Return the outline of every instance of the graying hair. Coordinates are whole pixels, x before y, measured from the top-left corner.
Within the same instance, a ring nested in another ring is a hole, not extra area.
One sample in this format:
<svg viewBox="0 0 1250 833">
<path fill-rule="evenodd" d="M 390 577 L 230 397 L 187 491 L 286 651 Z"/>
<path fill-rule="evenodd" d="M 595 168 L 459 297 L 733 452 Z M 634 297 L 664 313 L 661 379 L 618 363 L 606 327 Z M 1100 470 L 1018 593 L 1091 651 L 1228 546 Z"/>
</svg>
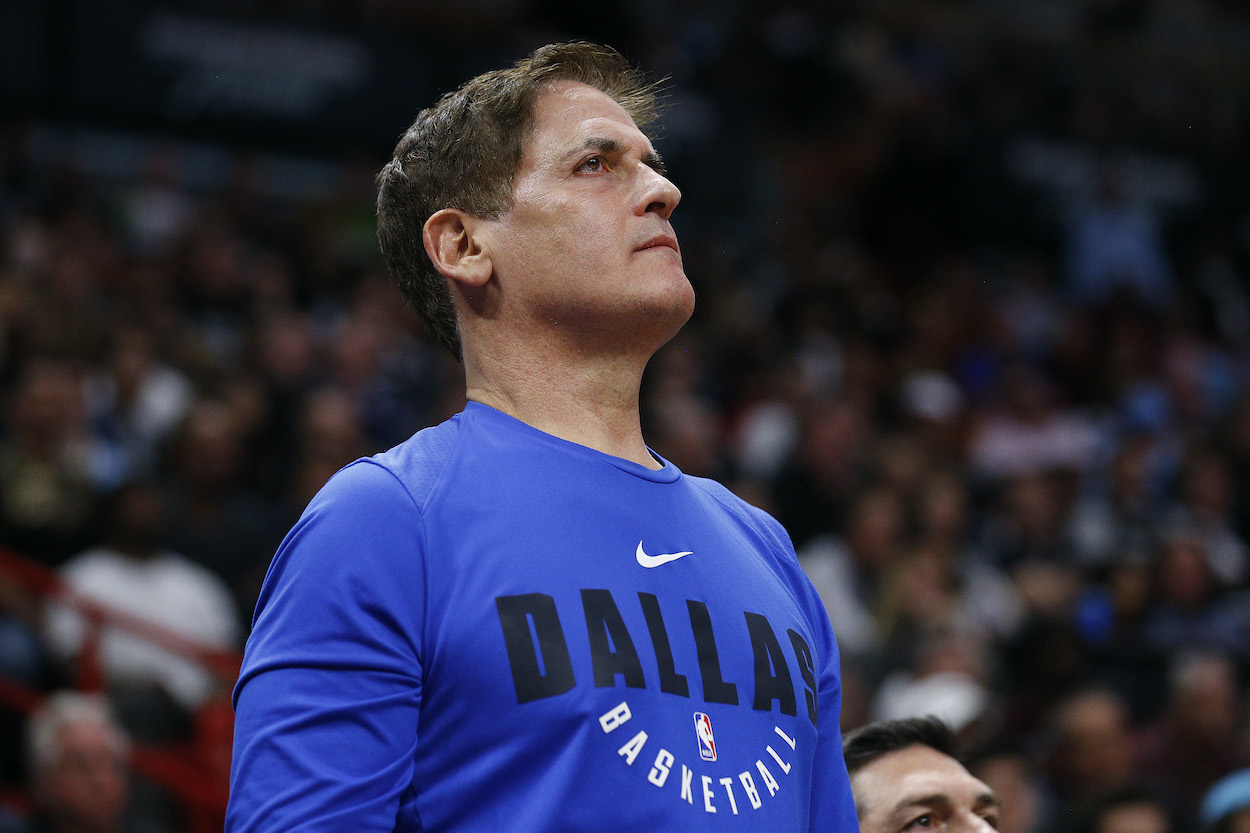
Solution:
<svg viewBox="0 0 1250 833">
<path fill-rule="evenodd" d="M 53 693 L 36 709 L 27 722 L 27 756 L 30 773 L 36 773 L 55 764 L 59 755 L 59 734 L 68 726 L 86 723 L 103 727 L 110 731 L 113 751 L 123 760 L 130 754 L 130 739 L 114 716 L 106 698 L 102 695 L 66 689 Z"/>
</svg>

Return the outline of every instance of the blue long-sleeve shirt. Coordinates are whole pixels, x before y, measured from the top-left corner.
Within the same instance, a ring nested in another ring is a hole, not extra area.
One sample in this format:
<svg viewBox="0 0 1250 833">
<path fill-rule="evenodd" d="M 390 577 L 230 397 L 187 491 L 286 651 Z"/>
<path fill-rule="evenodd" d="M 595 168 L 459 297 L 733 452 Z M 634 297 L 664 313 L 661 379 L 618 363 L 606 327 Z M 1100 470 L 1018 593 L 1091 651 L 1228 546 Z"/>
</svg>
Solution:
<svg viewBox="0 0 1250 833">
<path fill-rule="evenodd" d="M 669 462 L 657 471 L 547 435 L 484 405 L 470 403 L 463 413 L 378 456 L 349 465 L 328 482 L 283 543 L 265 580 L 235 697 L 237 718 L 228 831 L 421 831 L 425 833 L 560 833 L 564 831 L 854 831 L 858 829 L 839 742 L 839 657 L 827 616 L 779 523 L 712 481 L 685 475 Z"/>
</svg>

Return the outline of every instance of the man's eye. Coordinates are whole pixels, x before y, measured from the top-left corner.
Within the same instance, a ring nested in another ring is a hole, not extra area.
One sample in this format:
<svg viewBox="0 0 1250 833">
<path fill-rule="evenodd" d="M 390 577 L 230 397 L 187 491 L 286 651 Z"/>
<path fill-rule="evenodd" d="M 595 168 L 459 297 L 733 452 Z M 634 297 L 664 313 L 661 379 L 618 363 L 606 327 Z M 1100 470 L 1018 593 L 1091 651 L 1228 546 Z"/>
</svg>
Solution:
<svg viewBox="0 0 1250 833">
<path fill-rule="evenodd" d="M 911 821 L 904 826 L 903 830 L 923 830 L 932 828 L 936 826 L 936 819 L 930 814 L 924 814 Z"/>
<path fill-rule="evenodd" d="M 582 162 L 577 170 L 593 173 L 603 171 L 608 169 L 606 161 L 602 156 L 593 156 Z"/>
</svg>

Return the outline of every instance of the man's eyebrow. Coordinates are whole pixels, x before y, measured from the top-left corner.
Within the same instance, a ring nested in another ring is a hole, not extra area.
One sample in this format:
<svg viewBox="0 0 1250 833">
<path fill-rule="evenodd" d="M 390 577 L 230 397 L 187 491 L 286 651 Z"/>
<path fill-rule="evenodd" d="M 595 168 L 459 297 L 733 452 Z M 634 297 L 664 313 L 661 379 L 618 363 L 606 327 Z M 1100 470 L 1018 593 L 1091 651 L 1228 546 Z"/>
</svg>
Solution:
<svg viewBox="0 0 1250 833">
<path fill-rule="evenodd" d="M 585 140 L 580 147 L 576 148 L 572 153 L 577 153 L 586 150 L 598 150 L 601 152 L 609 154 L 617 154 L 625 152 L 626 148 L 624 144 L 614 139 L 601 137 L 590 137 Z"/>
<path fill-rule="evenodd" d="M 950 797 L 942 793 L 936 793 L 927 795 L 906 797 L 899 801 L 893 808 L 894 812 L 910 807 L 948 806 L 952 804 Z M 981 810 L 991 807 L 1001 807 L 1001 801 L 993 791 L 979 794 L 974 802 L 974 809 Z"/>
<path fill-rule="evenodd" d="M 914 807 L 948 807 L 952 804 L 949 796 L 941 793 L 934 793 L 934 794 L 915 796 L 907 796 L 896 803 L 891 812 L 898 812 L 907 808 Z"/>
</svg>

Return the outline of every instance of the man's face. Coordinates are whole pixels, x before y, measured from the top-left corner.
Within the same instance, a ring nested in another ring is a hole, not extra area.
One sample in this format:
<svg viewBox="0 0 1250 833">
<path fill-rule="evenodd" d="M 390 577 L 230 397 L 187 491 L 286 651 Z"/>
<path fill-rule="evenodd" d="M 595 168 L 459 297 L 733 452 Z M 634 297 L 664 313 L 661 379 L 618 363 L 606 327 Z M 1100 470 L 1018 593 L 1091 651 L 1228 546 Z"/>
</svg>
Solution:
<svg viewBox="0 0 1250 833">
<path fill-rule="evenodd" d="M 110 829 L 119 823 L 129 798 L 128 767 L 116 748 L 114 736 L 109 728 L 89 723 L 64 726 L 57 740 L 59 756 L 38 775 L 36 787 L 37 802 L 52 816 L 76 827 L 96 829 Z"/>
<path fill-rule="evenodd" d="M 605 346 L 617 339 L 623 346 L 658 340 L 656 347 L 671 338 L 692 313 L 694 300 L 669 218 L 681 194 L 663 174 L 651 143 L 621 106 L 601 91 L 581 83 L 564 81 L 551 83 L 536 101 L 534 128 L 514 182 L 514 205 L 500 220 L 486 222 L 493 269 L 504 304 L 519 325 L 546 335 L 557 334 L 575 344 Z"/>
<path fill-rule="evenodd" d="M 883 756 L 858 770 L 852 777 L 851 782 L 859 816 L 861 833 L 898 833 L 902 831 L 963 831 L 978 833 L 998 829 L 998 801 L 992 790 L 973 776 L 956 760 L 927 746 L 915 745 Z"/>
</svg>

